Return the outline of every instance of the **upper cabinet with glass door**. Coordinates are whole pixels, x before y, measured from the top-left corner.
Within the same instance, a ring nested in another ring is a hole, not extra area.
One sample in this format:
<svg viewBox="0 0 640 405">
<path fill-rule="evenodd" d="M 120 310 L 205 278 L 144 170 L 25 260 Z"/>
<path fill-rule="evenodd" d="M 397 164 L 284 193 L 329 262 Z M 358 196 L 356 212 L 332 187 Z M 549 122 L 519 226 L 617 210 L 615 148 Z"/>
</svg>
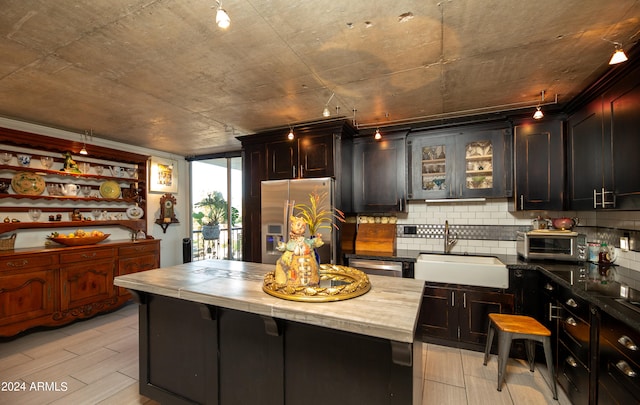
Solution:
<svg viewBox="0 0 640 405">
<path fill-rule="evenodd" d="M 409 199 L 432 199 L 490 197 L 507 197 L 512 193 L 511 181 L 512 177 L 511 160 L 511 130 L 506 128 L 475 127 L 444 131 L 422 131 L 411 134 L 408 141 L 411 162 L 409 169 L 410 174 Z"/>
</svg>

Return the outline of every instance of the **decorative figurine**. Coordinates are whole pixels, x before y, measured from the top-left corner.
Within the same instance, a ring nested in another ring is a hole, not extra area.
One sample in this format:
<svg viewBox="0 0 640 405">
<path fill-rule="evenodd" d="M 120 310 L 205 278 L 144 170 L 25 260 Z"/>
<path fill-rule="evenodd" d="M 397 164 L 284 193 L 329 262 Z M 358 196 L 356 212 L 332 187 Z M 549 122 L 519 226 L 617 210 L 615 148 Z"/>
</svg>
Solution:
<svg viewBox="0 0 640 405">
<path fill-rule="evenodd" d="M 293 287 L 318 286 L 320 281 L 319 272 L 319 265 L 316 259 L 314 249 L 323 245 L 321 234 L 317 234 L 313 237 L 309 238 L 305 238 L 305 233 L 307 225 L 304 219 L 299 217 L 290 216 L 290 229 L 289 240 L 285 243 L 281 241 L 278 244 L 277 249 L 283 253 L 276 263 L 275 279 L 276 283 Z"/>
<path fill-rule="evenodd" d="M 72 173 L 76 173 L 80 174 L 81 172 L 78 167 L 77 163 L 72 159 L 70 152 L 67 151 L 64 155 L 64 162 L 63 169 L 61 169 L 65 172 Z"/>
</svg>

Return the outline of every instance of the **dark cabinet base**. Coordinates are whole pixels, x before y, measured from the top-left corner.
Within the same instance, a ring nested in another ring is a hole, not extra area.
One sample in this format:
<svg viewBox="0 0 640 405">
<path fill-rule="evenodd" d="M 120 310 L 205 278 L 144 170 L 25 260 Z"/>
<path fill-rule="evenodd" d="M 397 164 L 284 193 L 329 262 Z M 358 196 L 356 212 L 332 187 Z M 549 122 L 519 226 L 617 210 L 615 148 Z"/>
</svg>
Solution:
<svg viewBox="0 0 640 405">
<path fill-rule="evenodd" d="M 422 391 L 422 343 L 411 344 L 397 342 L 278 319 L 151 294 L 137 293 L 140 304 L 140 393 L 164 404 L 200 403 L 205 404 L 323 404 L 337 402 L 344 404 L 420 404 Z"/>
</svg>

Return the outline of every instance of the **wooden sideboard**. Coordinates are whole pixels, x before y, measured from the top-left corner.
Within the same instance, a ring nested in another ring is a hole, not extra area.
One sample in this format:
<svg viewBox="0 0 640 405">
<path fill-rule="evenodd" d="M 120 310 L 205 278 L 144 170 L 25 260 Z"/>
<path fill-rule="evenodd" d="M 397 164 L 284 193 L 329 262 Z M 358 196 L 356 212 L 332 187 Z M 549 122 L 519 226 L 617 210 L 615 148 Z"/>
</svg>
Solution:
<svg viewBox="0 0 640 405">
<path fill-rule="evenodd" d="M 132 297 L 125 289 L 114 285 L 113 280 L 115 276 L 133 273 L 158 268 L 160 264 L 160 239 L 145 239 L 136 241 L 116 241 L 87 246 L 17 249 L 0 252 L 0 337 L 9 337 L 36 326 L 58 326 L 118 308 Z"/>
</svg>

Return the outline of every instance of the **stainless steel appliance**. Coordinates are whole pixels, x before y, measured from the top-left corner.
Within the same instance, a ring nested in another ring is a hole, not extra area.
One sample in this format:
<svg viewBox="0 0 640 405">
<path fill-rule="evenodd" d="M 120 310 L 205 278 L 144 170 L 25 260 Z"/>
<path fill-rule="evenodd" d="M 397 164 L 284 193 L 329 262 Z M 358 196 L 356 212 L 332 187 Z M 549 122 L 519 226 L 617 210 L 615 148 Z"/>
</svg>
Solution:
<svg viewBox="0 0 640 405">
<path fill-rule="evenodd" d="M 349 266 L 362 271 L 367 274 L 380 275 L 396 277 L 403 277 L 403 262 L 393 261 L 362 259 L 349 259 Z"/>
<path fill-rule="evenodd" d="M 286 241 L 289 231 L 287 213 L 287 204 L 309 203 L 309 194 L 314 191 L 320 194 L 327 193 L 330 205 L 329 209 L 334 210 L 334 180 L 330 178 L 315 178 L 310 179 L 275 180 L 261 182 L 261 207 L 262 263 L 275 264 L 282 253 L 276 249 L 278 241 Z M 335 233 L 333 229 L 320 229 L 324 245 L 318 249 L 321 263 L 336 263 L 336 252 Z"/>
<path fill-rule="evenodd" d="M 518 255 L 526 259 L 548 259 L 566 261 L 586 261 L 588 258 L 588 248 L 586 239 L 586 235 L 575 232 L 547 230 L 535 230 L 527 232 L 518 232 L 516 239 L 516 248 Z"/>
</svg>

